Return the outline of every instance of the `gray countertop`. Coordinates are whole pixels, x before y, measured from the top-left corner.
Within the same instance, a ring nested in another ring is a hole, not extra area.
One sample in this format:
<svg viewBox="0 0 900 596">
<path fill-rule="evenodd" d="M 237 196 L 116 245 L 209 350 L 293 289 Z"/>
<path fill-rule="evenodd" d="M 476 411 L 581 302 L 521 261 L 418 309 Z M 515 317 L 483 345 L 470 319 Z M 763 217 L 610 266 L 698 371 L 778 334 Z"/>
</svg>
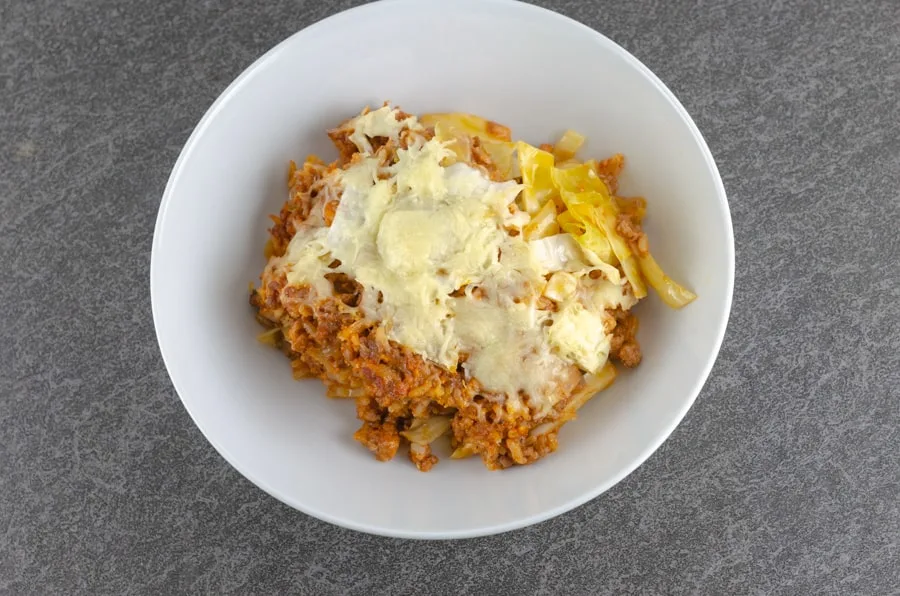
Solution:
<svg viewBox="0 0 900 596">
<path fill-rule="evenodd" d="M 194 427 L 169 381 L 155 342 L 149 299 L 150 246 L 159 199 L 179 150 L 206 108 L 236 75 L 276 42 L 355 1 L 95 2 L 0 0 L 0 518 L 0 594 L 115 593 L 490 594 L 698 593 L 709 594 L 898 594 L 900 583 L 900 59 L 900 5 L 895 0 L 827 2 L 714 1 L 540 2 L 596 28 L 631 51 L 669 85 L 695 119 L 715 155 L 730 198 L 738 254 L 734 305 L 726 340 L 708 383 L 682 425 L 650 460 L 608 493 L 557 519 L 504 535 L 456 542 L 415 542 L 358 534 L 307 517 L 270 498 L 229 467 Z"/>
</svg>

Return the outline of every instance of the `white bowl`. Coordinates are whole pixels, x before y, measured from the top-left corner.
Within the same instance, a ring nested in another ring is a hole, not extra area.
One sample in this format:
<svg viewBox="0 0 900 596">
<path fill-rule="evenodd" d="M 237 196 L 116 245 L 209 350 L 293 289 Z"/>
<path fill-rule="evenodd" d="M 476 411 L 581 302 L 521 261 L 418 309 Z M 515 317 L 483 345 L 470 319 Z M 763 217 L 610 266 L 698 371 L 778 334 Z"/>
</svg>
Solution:
<svg viewBox="0 0 900 596">
<path fill-rule="evenodd" d="M 328 18 L 292 36 L 249 67 L 216 101 L 197 126 L 176 163 L 162 201 L 155 232 L 151 269 L 153 313 L 160 347 L 174 386 L 197 426 L 228 462 L 267 493 L 312 516 L 357 530 L 402 537 L 449 538 L 490 534 L 525 526 L 565 512 L 608 490 L 649 457 L 682 419 L 707 378 L 723 338 L 732 297 L 734 258 L 732 227 L 723 185 L 703 137 L 676 98 L 646 67 L 606 37 L 570 19 L 530 5 L 503 0 L 458 0 L 454 2 L 398 0 L 367 5 Z M 277 212 L 286 197 L 287 160 L 301 161 L 308 153 L 335 156 L 324 131 L 366 105 L 377 106 L 386 98 L 410 112 L 459 111 L 477 113 L 512 127 L 514 136 L 534 143 L 551 142 L 567 127 L 589 136 L 584 155 L 603 157 L 618 151 L 628 158 L 622 181 L 625 193 L 645 195 L 649 202 L 647 229 L 654 254 L 669 273 L 699 294 L 697 301 L 681 311 L 669 310 L 655 296 L 638 306 L 644 362 L 579 411 L 579 419 L 563 427 L 559 451 L 532 465 L 496 472 L 487 471 L 478 459 L 441 461 L 430 473 L 421 473 L 403 456 L 382 464 L 351 437 L 358 425 L 352 402 L 326 399 L 319 381 L 294 382 L 285 356 L 256 342 L 257 327 L 246 289 L 263 269 L 268 214 Z"/>
</svg>

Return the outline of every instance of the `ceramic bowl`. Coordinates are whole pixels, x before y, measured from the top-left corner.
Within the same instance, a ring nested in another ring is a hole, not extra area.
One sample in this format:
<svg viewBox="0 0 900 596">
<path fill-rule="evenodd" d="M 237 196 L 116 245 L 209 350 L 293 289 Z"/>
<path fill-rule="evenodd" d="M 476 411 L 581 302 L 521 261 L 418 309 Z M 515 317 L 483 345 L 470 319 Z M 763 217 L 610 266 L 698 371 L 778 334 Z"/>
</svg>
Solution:
<svg viewBox="0 0 900 596">
<path fill-rule="evenodd" d="M 609 489 L 647 459 L 671 433 L 699 394 L 720 348 L 731 304 L 734 264 L 732 227 L 724 189 L 709 149 L 687 112 L 659 79 L 630 54 L 598 32 L 556 13 L 508 0 L 393 0 L 366 5 L 333 16 L 297 33 L 257 60 L 224 91 L 195 128 L 175 165 L 163 197 L 154 236 L 151 271 L 153 313 L 160 348 L 174 386 L 195 423 L 224 458 L 261 489 L 302 512 L 345 527 L 385 535 L 422 538 L 450 538 L 492 534 L 532 524 L 570 510 Z M 293 381 L 286 357 L 256 341 L 260 328 L 248 303 L 248 283 L 259 279 L 270 213 L 277 213 L 286 197 L 287 160 L 302 161 L 308 153 L 336 156 L 324 131 L 368 105 L 377 107 L 386 99 L 412 113 L 460 111 L 478 114 L 510 126 L 514 137 L 536 144 L 555 140 L 568 127 L 588 136 L 582 155 L 601 158 L 620 151 L 627 159 L 621 194 L 645 196 L 650 204 L 646 225 L 653 252 L 669 274 L 697 292 L 699 299 L 681 311 L 670 310 L 655 295 L 638 306 L 644 362 L 580 410 L 579 417 L 561 430 L 559 451 L 531 465 L 491 473 L 477 458 L 441 461 L 430 473 L 421 473 L 403 456 L 382 464 L 351 437 L 358 425 L 352 401 L 327 399 L 319 381 Z"/>
</svg>

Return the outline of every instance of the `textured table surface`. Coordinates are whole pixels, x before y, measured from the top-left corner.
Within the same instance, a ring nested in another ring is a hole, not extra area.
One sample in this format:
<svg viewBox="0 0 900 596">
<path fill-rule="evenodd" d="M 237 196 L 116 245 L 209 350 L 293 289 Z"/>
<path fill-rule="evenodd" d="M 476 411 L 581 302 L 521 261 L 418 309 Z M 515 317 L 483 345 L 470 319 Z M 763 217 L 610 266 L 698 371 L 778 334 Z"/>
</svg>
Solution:
<svg viewBox="0 0 900 596">
<path fill-rule="evenodd" d="M 723 176 L 733 214 L 737 254 L 736 296 L 727 337 L 708 383 L 682 425 L 650 460 L 607 494 L 559 518 L 506 535 L 456 542 L 418 542 L 374 537 L 340 529 L 293 511 L 258 490 L 225 463 L 194 427 L 170 384 L 155 342 L 149 302 L 150 246 L 159 199 L 178 152 L 206 108 L 236 75 L 277 41 L 354 1 L 112 2 L 0 1 L 0 594 L 109 593 L 493 594 L 695 593 L 714 594 L 899 594 L 900 568 L 900 5 L 895 0 L 827 2 L 714 1 L 542 2 L 603 32 L 635 54 L 672 87 L 705 135 Z"/>
</svg>

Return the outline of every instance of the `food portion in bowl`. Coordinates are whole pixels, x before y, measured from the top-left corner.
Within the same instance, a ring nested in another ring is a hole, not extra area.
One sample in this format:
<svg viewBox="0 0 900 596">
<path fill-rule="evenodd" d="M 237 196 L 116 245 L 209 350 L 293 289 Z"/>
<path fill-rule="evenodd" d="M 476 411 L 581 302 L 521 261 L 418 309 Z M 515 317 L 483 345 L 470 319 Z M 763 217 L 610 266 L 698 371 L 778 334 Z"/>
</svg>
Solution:
<svg viewBox="0 0 900 596">
<path fill-rule="evenodd" d="M 557 432 L 595 394 L 614 382 L 617 364 L 631 368 L 642 361 L 633 308 L 652 286 L 667 304 L 678 309 L 696 296 L 667 277 L 651 255 L 642 226 L 647 204 L 642 197 L 618 197 L 618 176 L 625 163 L 620 154 L 601 161 L 575 159 L 584 138 L 570 130 L 553 146 L 513 142 L 507 127 L 468 114 L 429 114 L 419 118 L 388 105 L 347 120 L 328 133 L 341 155 L 330 165 L 311 155 L 300 168 L 291 161 L 288 179 L 289 198 L 274 220 L 266 250 L 268 262 L 249 300 L 267 329 L 259 338 L 289 356 L 295 376 L 323 379 L 329 397 L 354 399 L 362 426 L 354 436 L 381 460 L 392 459 L 404 443 L 409 443 L 409 457 L 419 470 L 428 471 L 437 461 L 430 444 L 448 434 L 454 458 L 479 455 L 490 470 L 531 463 L 557 449 Z"/>
</svg>

